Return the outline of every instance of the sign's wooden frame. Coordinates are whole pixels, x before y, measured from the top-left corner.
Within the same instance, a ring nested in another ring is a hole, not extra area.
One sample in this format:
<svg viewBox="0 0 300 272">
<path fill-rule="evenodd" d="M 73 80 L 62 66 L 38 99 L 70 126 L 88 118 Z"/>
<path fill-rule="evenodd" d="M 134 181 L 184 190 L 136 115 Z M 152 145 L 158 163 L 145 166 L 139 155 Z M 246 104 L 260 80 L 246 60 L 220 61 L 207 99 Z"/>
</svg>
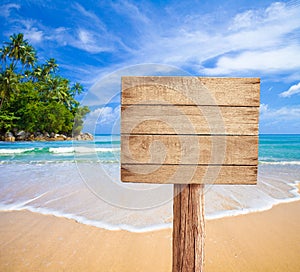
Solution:
<svg viewBox="0 0 300 272">
<path fill-rule="evenodd" d="M 255 184 L 257 179 L 259 98 L 260 80 L 256 78 L 213 78 L 191 77 L 122 77 L 121 121 L 121 178 L 123 182 L 161 183 L 182 184 L 204 184 L 208 183 L 221 184 Z"/>
</svg>

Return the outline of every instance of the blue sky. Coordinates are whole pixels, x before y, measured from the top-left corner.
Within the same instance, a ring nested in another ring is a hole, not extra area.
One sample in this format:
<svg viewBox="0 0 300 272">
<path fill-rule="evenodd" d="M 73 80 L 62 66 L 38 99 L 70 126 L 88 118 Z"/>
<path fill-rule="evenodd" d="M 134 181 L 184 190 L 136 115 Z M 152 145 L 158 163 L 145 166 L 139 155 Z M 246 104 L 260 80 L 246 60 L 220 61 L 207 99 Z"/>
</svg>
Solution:
<svg viewBox="0 0 300 272">
<path fill-rule="evenodd" d="M 92 110 L 86 122 L 86 130 L 95 130 L 101 133 L 119 132 L 119 105 L 120 75 L 185 75 L 243 77 L 261 77 L 261 100 L 260 133 L 300 133 L 300 1 L 258 1 L 238 0 L 218 1 L 214 0 L 188 1 L 91 1 L 39 0 L 5 1 L 1 0 L 0 5 L 0 40 L 6 42 L 11 34 L 22 32 L 27 40 L 36 48 L 41 61 L 51 57 L 55 58 L 60 66 L 60 73 L 74 81 L 81 82 L 87 91 L 82 103 L 90 106 Z"/>
</svg>

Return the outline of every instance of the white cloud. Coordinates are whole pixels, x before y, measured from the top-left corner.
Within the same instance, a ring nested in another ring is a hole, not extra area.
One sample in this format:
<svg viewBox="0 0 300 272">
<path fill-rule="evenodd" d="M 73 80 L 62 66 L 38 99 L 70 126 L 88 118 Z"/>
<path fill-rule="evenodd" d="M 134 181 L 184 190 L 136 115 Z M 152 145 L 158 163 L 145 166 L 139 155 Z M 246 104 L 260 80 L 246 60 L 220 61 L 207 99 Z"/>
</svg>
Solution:
<svg viewBox="0 0 300 272">
<path fill-rule="evenodd" d="M 20 5 L 19 4 L 11 3 L 9 4 L 1 5 L 0 8 L 1 11 L 0 16 L 7 18 L 11 16 L 10 15 L 12 9 L 16 9 L 18 10 L 20 9 Z"/>
<path fill-rule="evenodd" d="M 204 71 L 209 74 L 229 74 L 235 71 L 244 71 L 251 70 L 262 71 L 270 73 L 281 71 L 289 71 L 299 69 L 300 65 L 300 50 L 299 41 L 288 36 L 295 34 L 294 33 L 300 26 L 300 6 L 288 6 L 282 3 L 274 3 L 264 11 L 254 11 L 250 10 L 244 13 L 236 15 L 233 26 L 231 28 L 239 31 L 226 33 L 222 38 L 224 45 L 224 51 L 236 51 L 235 56 L 222 56 L 218 59 L 214 68 L 206 69 Z"/>
<path fill-rule="evenodd" d="M 272 20 L 279 17 L 287 15 L 285 9 L 286 11 L 286 4 L 282 2 L 273 2 L 265 11 L 265 16 L 267 20 Z"/>
<path fill-rule="evenodd" d="M 294 45 L 283 48 L 276 49 L 265 51 L 249 51 L 241 53 L 234 57 L 221 57 L 217 62 L 217 68 L 205 69 L 204 70 L 206 74 L 227 74 L 236 71 L 245 71 L 249 70 L 256 71 L 267 71 L 268 73 L 277 72 L 289 71 L 294 70 L 300 68 L 300 46 Z"/>
<path fill-rule="evenodd" d="M 13 29 L 8 31 L 16 32 L 14 33 L 20 32 L 24 34 L 25 39 L 29 40 L 30 43 L 34 44 L 34 45 L 42 42 L 44 38 L 44 32 L 45 28 L 41 27 L 41 26 L 36 20 L 30 19 L 24 18 L 26 19 L 11 19 L 14 24 L 14 25 Z M 11 32 L 8 34 L 11 35 Z"/>
<path fill-rule="evenodd" d="M 283 18 L 287 18 L 292 15 L 295 15 L 294 9 L 281 2 L 276 2 L 271 4 L 265 9 L 261 9 L 253 10 L 255 9 L 244 11 L 246 12 L 239 13 L 234 17 L 230 26 L 229 27 L 230 30 L 238 30 L 248 28 L 253 28 L 253 26 L 262 26 L 269 23 L 273 23 Z"/>
<path fill-rule="evenodd" d="M 269 105 L 263 104 L 262 103 L 260 110 L 260 115 L 261 113 L 260 119 L 263 121 L 269 120 L 267 121 L 273 120 L 278 122 L 287 121 L 294 121 L 298 123 L 299 123 L 300 119 L 300 106 L 288 107 L 282 107 L 278 109 L 273 109 L 268 106 Z"/>
<path fill-rule="evenodd" d="M 70 45 L 88 52 L 93 54 L 103 52 L 111 52 L 115 50 L 116 44 L 122 47 L 122 43 L 120 43 L 119 38 L 115 37 L 110 31 L 108 31 L 105 25 L 95 13 L 86 9 L 81 5 L 77 3 L 73 5 L 75 12 L 73 16 L 77 26 L 75 29 L 76 30 L 73 36 L 69 36 L 68 43 Z"/>
<path fill-rule="evenodd" d="M 113 107 L 105 106 L 103 107 L 97 108 L 89 113 L 86 119 L 88 123 L 99 124 L 101 125 L 110 124 L 114 122 L 118 119 L 120 118 L 120 107 L 118 106 L 114 108 Z"/>
<path fill-rule="evenodd" d="M 299 69 L 300 65 L 300 44 L 295 33 L 299 32 L 300 24 L 300 6 L 281 3 L 274 3 L 264 9 L 250 10 L 237 14 L 231 19 L 224 21 L 224 26 L 229 25 L 228 29 L 218 26 L 212 28 L 214 23 L 210 21 L 210 28 L 206 31 L 203 25 L 199 25 L 199 17 L 190 16 L 188 20 L 175 20 L 176 24 L 166 27 L 157 28 L 155 21 L 148 25 L 148 29 L 146 34 L 141 36 L 137 41 L 139 49 L 134 57 L 136 62 L 149 62 L 164 63 L 181 66 L 179 67 L 189 66 L 193 68 L 196 73 L 216 75 L 220 74 L 225 75 L 230 75 L 236 73 L 241 73 L 245 74 L 249 71 L 260 71 L 267 72 L 267 75 L 275 74 L 282 71 L 288 71 L 291 73 Z M 205 67 L 208 60 L 213 60 L 212 65 L 208 68 Z"/>
<path fill-rule="evenodd" d="M 259 129 L 260 133 L 299 133 L 300 129 L 300 105 L 292 106 L 286 106 L 278 108 L 273 108 L 266 104 L 261 104 L 260 109 Z"/>
<path fill-rule="evenodd" d="M 52 29 L 52 32 L 48 31 L 48 35 L 47 35 L 46 39 L 57 43 L 62 46 L 64 46 L 68 45 L 68 42 L 70 38 L 70 34 L 69 33 L 70 31 L 71 30 L 65 27 L 57 27 L 59 28 Z"/>
<path fill-rule="evenodd" d="M 257 13 L 252 10 L 248 10 L 248 11 L 241 13 L 238 14 L 234 17 L 232 25 L 228 28 L 231 30 L 239 30 L 239 29 L 251 27 L 251 24 L 252 26 L 254 20 L 257 21 L 258 19 Z"/>
<path fill-rule="evenodd" d="M 77 32 L 77 38 L 70 40 L 70 44 L 75 47 L 82 49 L 90 53 L 97 53 L 107 51 L 111 51 L 112 49 L 113 48 L 100 46 L 98 45 L 103 43 L 99 41 L 103 39 L 101 38 L 100 38 L 98 33 L 82 28 L 79 28 Z"/>
<path fill-rule="evenodd" d="M 269 108 L 268 104 L 263 104 L 263 102 L 260 106 L 260 114 L 263 114 L 269 110 Z"/>
<path fill-rule="evenodd" d="M 81 42 L 85 44 L 87 44 L 93 42 L 92 37 L 92 35 L 87 31 L 83 29 L 79 29 L 78 34 L 78 36 Z"/>
<path fill-rule="evenodd" d="M 292 86 L 286 91 L 285 91 L 281 93 L 280 94 L 281 97 L 289 97 L 296 94 L 300 94 L 300 81 L 299 83 Z"/>
<path fill-rule="evenodd" d="M 120 106 L 115 107 L 115 108 L 109 106 L 105 106 L 103 107 L 97 108 L 89 113 L 86 117 L 85 121 L 84 122 L 84 130 L 87 131 L 91 132 L 100 131 L 104 128 L 107 133 L 109 132 L 118 131 L 119 129 L 119 124 L 118 120 L 120 119 Z"/>
<path fill-rule="evenodd" d="M 114 109 L 111 107 L 105 107 L 101 108 L 99 112 L 99 116 L 97 122 L 97 124 L 103 125 L 104 124 L 109 124 L 113 123 L 118 119 L 120 118 L 120 108 L 119 106 Z"/>
<path fill-rule="evenodd" d="M 150 20 L 145 14 L 141 12 L 137 5 L 135 5 L 132 3 L 131 3 L 128 1 L 123 0 L 123 1 L 116 2 L 112 2 L 111 5 L 113 7 L 115 11 L 119 13 L 124 14 L 128 17 L 135 21 L 135 22 L 138 21 L 141 23 L 146 23 L 146 24 L 150 22 Z"/>
<path fill-rule="evenodd" d="M 104 24 L 101 21 L 94 12 L 86 10 L 83 6 L 75 2 L 74 7 L 85 19 L 90 19 L 97 27 L 101 26 L 101 28 L 105 28 Z"/>
<path fill-rule="evenodd" d="M 44 37 L 44 32 L 35 27 L 33 27 L 28 29 L 27 29 L 23 31 L 25 38 L 29 40 L 31 43 L 36 44 L 42 42 Z"/>
<path fill-rule="evenodd" d="M 100 33 L 81 27 L 77 27 L 79 28 L 73 30 L 69 28 L 65 27 L 51 28 L 53 29 L 40 26 L 45 29 L 44 31 L 44 39 L 49 40 L 56 43 L 61 46 L 71 46 L 85 51 L 93 54 L 108 51 L 112 51 L 114 46 L 111 42 L 107 41 L 101 42 L 106 36 L 102 37 Z M 28 36 L 31 37 L 34 33 L 31 28 L 32 33 L 28 32 Z M 39 32 L 43 33 L 42 31 Z"/>
</svg>

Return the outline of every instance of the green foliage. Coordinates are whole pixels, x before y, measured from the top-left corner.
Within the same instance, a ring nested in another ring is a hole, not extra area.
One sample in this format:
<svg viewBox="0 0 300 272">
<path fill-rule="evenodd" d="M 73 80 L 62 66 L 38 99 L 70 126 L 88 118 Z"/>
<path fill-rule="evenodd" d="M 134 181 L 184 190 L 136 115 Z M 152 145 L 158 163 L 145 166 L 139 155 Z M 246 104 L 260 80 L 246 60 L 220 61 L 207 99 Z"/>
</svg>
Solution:
<svg viewBox="0 0 300 272">
<path fill-rule="evenodd" d="M 83 89 L 79 82 L 72 85 L 69 80 L 57 74 L 58 66 L 55 59 L 51 58 L 43 64 L 38 64 L 35 49 L 24 38 L 22 33 L 12 35 L 9 42 L 5 42 L 3 46 L 0 50 L 1 65 L 0 82 L 0 132 L 3 133 L 13 129 L 22 130 L 29 132 L 46 132 L 63 133 L 67 135 L 76 135 L 81 132 L 83 124 L 83 119 L 89 111 L 88 107 L 82 106 L 76 101 L 75 96 L 81 93 Z"/>
<path fill-rule="evenodd" d="M 21 118 L 14 116 L 14 113 L 6 112 L 0 112 L 0 127 L 2 127 L 7 131 L 11 130 L 14 126 L 14 123 Z"/>
<path fill-rule="evenodd" d="M 73 133 L 74 135 L 78 135 L 81 131 L 83 127 L 83 119 L 86 114 L 90 112 L 89 108 L 86 106 L 82 107 L 78 107 L 75 115 L 74 122 Z"/>
</svg>

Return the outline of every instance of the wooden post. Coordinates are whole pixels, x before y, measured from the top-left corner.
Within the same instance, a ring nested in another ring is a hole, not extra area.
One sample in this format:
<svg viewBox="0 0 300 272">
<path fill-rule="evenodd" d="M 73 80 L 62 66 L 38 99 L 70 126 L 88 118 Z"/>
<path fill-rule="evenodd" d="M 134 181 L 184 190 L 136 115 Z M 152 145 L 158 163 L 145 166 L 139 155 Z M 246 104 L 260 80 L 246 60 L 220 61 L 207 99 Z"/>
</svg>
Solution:
<svg viewBox="0 0 300 272">
<path fill-rule="evenodd" d="M 204 185 L 200 184 L 190 184 L 186 185 L 176 184 L 174 186 L 173 220 L 173 263 L 172 272 L 203 272 L 204 256 L 204 243 L 205 231 L 204 208 Z"/>
<path fill-rule="evenodd" d="M 159 77 L 122 77 L 121 123 L 121 181 L 128 182 L 166 184 L 174 184 L 173 225 L 173 272 L 202 272 L 204 263 L 204 184 L 257 184 L 258 154 L 258 123 L 260 100 L 260 78 L 214 78 L 192 77 Z"/>
</svg>

